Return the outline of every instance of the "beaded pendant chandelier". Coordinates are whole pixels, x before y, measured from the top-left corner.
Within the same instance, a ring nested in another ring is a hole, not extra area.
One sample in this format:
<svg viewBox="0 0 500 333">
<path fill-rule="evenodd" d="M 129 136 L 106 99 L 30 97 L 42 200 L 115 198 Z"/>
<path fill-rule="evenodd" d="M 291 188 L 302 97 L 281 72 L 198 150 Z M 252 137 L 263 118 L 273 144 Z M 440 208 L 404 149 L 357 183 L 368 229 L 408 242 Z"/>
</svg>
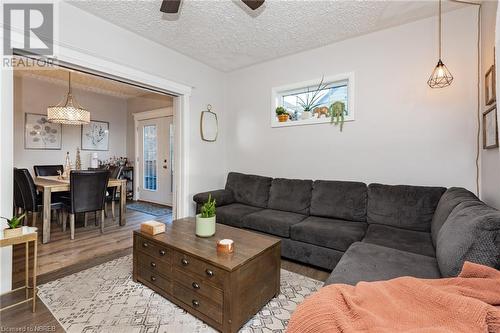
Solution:
<svg viewBox="0 0 500 333">
<path fill-rule="evenodd" d="M 439 0 L 439 60 L 428 81 L 427 80 L 428 85 L 432 88 L 443 88 L 450 85 L 453 81 L 453 77 L 448 69 L 444 64 L 441 59 L 441 53 L 442 41 L 441 43 L 442 33 L 441 23 L 442 17 L 442 9 L 441 0 Z"/>
<path fill-rule="evenodd" d="M 72 96 L 71 77 L 71 72 L 69 72 L 69 81 L 68 92 L 64 101 L 64 98 L 58 105 L 49 107 L 47 109 L 47 118 L 49 122 L 53 123 L 57 123 L 71 125 L 82 125 L 90 123 L 90 112 L 77 103 L 76 99 Z"/>
</svg>

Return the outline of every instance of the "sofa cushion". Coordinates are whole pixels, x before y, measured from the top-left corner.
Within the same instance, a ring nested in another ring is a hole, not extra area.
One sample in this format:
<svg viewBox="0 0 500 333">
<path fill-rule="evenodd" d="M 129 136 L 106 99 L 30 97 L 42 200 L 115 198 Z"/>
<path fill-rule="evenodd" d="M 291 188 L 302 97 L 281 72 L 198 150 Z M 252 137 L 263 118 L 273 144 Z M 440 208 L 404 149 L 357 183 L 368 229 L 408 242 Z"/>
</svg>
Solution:
<svg viewBox="0 0 500 333">
<path fill-rule="evenodd" d="M 500 269 L 500 211 L 494 209 L 478 201 L 467 201 L 458 205 L 452 212 L 438 233 L 436 249 L 436 255 L 442 275 L 446 277 L 450 277 L 457 276 L 462 268 L 465 261 L 476 263 Z"/>
<path fill-rule="evenodd" d="M 363 241 L 364 242 L 383 246 L 409 252 L 428 256 L 435 257 L 435 251 L 432 242 L 430 233 L 403 229 L 383 225 L 371 224 L 368 228 L 367 233 Z"/>
<path fill-rule="evenodd" d="M 436 258 L 412 253 L 368 243 L 356 242 L 349 247 L 325 283 L 325 285 L 336 283 L 340 283 L 354 285 L 361 281 L 374 281 L 385 280 L 405 276 L 411 276 L 419 278 L 441 278 Z"/>
<path fill-rule="evenodd" d="M 380 224 L 418 231 L 430 231 L 430 224 L 438 203 L 442 195 L 446 189 L 441 187 L 410 186 L 404 185 L 396 185 L 396 186 L 377 184 L 370 184 L 368 187 L 368 197 L 367 222 L 371 224 Z"/>
<path fill-rule="evenodd" d="M 446 220 L 455 207 L 459 204 L 465 201 L 479 201 L 479 199 L 471 192 L 463 188 L 453 187 L 447 190 L 442 196 L 438 204 L 431 223 L 431 228 L 432 240 L 435 247 L 439 231 Z"/>
<path fill-rule="evenodd" d="M 307 216 L 305 215 L 270 209 L 265 209 L 248 215 L 243 218 L 243 226 L 246 228 L 255 230 L 286 238 L 290 237 L 290 228 L 291 226 L 304 220 Z"/>
<path fill-rule="evenodd" d="M 269 196 L 268 208 L 308 215 L 311 200 L 312 184 L 312 180 L 301 180 L 277 178 L 272 180 Z"/>
<path fill-rule="evenodd" d="M 310 216 L 300 223 L 296 224 L 291 227 L 291 239 L 338 250 L 344 251 L 353 243 L 362 239 L 365 233 L 368 224 L 361 222 L 356 222 L 334 219 L 325 218 Z"/>
<path fill-rule="evenodd" d="M 310 214 L 316 216 L 342 219 L 344 220 L 359 221 L 363 222 L 366 221 L 367 191 L 366 184 L 359 182 L 335 181 L 316 180 L 313 185 Z"/>
<path fill-rule="evenodd" d="M 228 175 L 225 189 L 232 191 L 234 199 L 236 202 L 257 207 L 266 208 L 269 197 L 269 189 L 271 184 L 272 178 L 231 172 Z"/>
<path fill-rule="evenodd" d="M 239 227 L 243 227 L 242 220 L 243 217 L 249 214 L 254 213 L 261 210 L 261 208 L 246 205 L 237 203 L 233 203 L 228 205 L 216 208 L 216 222 L 232 226 Z"/>
</svg>

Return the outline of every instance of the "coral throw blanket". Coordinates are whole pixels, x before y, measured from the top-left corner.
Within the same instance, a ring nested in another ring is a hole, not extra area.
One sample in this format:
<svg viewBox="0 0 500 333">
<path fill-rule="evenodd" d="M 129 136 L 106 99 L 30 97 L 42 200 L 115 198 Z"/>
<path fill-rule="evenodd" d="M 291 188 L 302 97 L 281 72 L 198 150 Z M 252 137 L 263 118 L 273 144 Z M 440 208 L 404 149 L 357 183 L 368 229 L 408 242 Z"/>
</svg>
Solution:
<svg viewBox="0 0 500 333">
<path fill-rule="evenodd" d="M 460 275 L 455 278 L 431 279 L 420 279 L 409 277 L 402 277 L 386 281 L 368 282 L 361 282 L 354 286 L 339 284 L 328 285 L 305 300 L 296 310 L 289 323 L 287 333 L 382 332 L 410 332 L 414 333 L 433 332 L 464 332 L 468 333 L 483 332 L 500 332 L 500 271 L 481 265 L 465 262 Z"/>
</svg>

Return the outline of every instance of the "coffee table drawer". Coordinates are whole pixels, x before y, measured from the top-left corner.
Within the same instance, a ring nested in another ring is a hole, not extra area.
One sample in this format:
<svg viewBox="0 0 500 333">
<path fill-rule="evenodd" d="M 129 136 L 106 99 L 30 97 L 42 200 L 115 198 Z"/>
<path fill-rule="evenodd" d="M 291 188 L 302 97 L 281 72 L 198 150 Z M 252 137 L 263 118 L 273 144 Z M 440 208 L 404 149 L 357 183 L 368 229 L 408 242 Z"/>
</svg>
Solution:
<svg viewBox="0 0 500 333">
<path fill-rule="evenodd" d="M 155 272 L 153 272 L 146 268 L 142 266 L 138 266 L 137 268 L 138 278 L 148 282 L 161 289 L 168 293 L 171 293 L 171 282 L 167 279 L 163 277 Z"/>
<path fill-rule="evenodd" d="M 170 263 L 172 259 L 172 250 L 166 247 L 163 247 L 151 241 L 136 235 L 135 242 L 135 249 L 142 251 L 147 254 L 153 257 Z"/>
<path fill-rule="evenodd" d="M 218 304 L 221 305 L 223 304 L 223 291 L 205 282 L 205 280 L 201 278 L 196 275 L 174 268 L 174 276 L 175 282 L 182 285 L 195 293 L 206 297 Z"/>
<path fill-rule="evenodd" d="M 174 252 L 174 267 L 177 267 L 181 272 L 186 271 L 194 273 L 205 279 L 207 281 L 221 285 L 223 284 L 226 273 L 225 271 L 207 263 L 203 261 L 188 255 L 178 252 Z"/>
<path fill-rule="evenodd" d="M 173 287 L 173 293 L 175 297 L 191 308 L 205 315 L 219 323 L 222 323 L 222 306 L 216 304 L 212 302 L 208 299 L 188 289 L 184 288 L 180 283 L 174 282 Z"/>
<path fill-rule="evenodd" d="M 149 271 L 160 274 L 170 279 L 172 275 L 171 263 L 155 258 L 144 253 L 140 251 L 137 251 L 133 254 L 137 256 L 137 263 L 141 266 L 148 269 Z"/>
</svg>

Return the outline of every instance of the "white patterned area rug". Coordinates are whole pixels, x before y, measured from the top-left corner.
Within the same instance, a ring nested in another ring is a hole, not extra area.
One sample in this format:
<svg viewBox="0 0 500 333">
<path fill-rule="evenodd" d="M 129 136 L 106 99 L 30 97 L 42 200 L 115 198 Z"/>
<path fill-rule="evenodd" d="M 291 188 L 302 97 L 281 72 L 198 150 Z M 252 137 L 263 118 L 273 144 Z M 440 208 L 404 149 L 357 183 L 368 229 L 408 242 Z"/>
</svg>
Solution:
<svg viewBox="0 0 500 333">
<path fill-rule="evenodd" d="M 166 333 L 217 332 L 212 328 L 145 286 L 132 281 L 132 256 L 129 255 L 42 285 L 38 294 L 40 298 L 67 332 L 86 332 Z M 248 333 L 284 332 L 292 312 L 306 297 L 321 288 L 323 282 L 281 269 L 281 294 L 273 299 L 242 328 L 239 332 Z"/>
</svg>

